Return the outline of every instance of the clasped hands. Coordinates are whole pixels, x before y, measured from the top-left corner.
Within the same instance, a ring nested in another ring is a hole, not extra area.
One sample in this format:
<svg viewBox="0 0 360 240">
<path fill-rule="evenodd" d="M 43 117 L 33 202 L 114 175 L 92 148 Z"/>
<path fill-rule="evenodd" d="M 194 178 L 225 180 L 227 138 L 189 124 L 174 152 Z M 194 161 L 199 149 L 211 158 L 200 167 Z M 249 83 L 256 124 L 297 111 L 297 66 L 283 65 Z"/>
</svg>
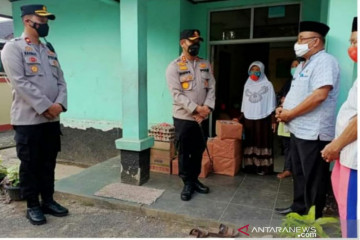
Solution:
<svg viewBox="0 0 360 240">
<path fill-rule="evenodd" d="M 321 151 L 321 155 L 324 160 L 324 161 L 328 162 L 328 163 L 333 161 L 339 159 L 340 153 L 341 148 L 339 147 L 338 143 L 339 142 L 335 140 L 337 139 L 334 140 L 325 146 L 323 150 Z"/>
<path fill-rule="evenodd" d="M 63 113 L 63 109 L 62 107 L 59 103 L 55 103 L 51 105 L 43 114 L 43 116 L 50 120 L 52 120 L 59 116 L 62 111 Z"/>
<path fill-rule="evenodd" d="M 291 110 L 282 109 L 284 108 L 282 107 L 278 107 L 276 110 L 275 115 L 277 122 L 284 122 L 286 123 L 292 120 Z"/>
<path fill-rule="evenodd" d="M 196 109 L 195 114 L 193 114 L 193 116 L 196 122 L 198 122 L 200 124 L 210 113 L 211 112 L 208 106 L 204 105 L 205 106 L 197 106 Z"/>
</svg>

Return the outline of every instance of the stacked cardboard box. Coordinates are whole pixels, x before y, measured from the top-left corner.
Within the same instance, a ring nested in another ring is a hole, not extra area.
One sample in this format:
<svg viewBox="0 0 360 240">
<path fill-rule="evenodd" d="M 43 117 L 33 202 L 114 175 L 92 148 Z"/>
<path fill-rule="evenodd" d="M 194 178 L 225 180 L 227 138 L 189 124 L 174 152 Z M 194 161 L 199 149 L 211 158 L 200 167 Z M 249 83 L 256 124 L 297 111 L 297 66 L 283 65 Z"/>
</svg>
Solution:
<svg viewBox="0 0 360 240">
<path fill-rule="evenodd" d="M 150 170 L 154 172 L 159 172 L 164 173 L 171 174 L 171 162 L 175 157 L 176 153 L 174 143 L 175 133 L 174 126 L 170 124 L 166 123 L 163 123 L 152 126 L 149 132 L 149 136 L 153 136 L 155 140 L 154 145 L 150 151 Z"/>
<path fill-rule="evenodd" d="M 155 141 L 153 146 L 150 151 L 150 170 L 154 172 L 159 172 L 164 173 L 171 174 L 171 162 L 175 157 L 175 149 L 174 142 L 167 142 Z"/>
<path fill-rule="evenodd" d="M 230 121 L 218 120 L 216 123 L 216 131 L 217 137 L 212 139 L 208 139 L 208 148 L 213 161 L 213 169 L 214 173 L 226 175 L 233 176 L 237 174 L 240 168 L 242 156 L 241 155 L 241 143 L 242 129 L 242 125 L 234 121 Z M 203 157 L 207 157 L 207 153 L 205 151 Z"/>
<path fill-rule="evenodd" d="M 209 158 L 203 158 L 202 161 L 202 165 L 201 172 L 199 176 L 199 178 L 206 178 L 210 172 L 211 170 L 210 162 Z M 177 175 L 178 175 L 179 172 L 178 167 L 178 158 L 175 158 L 172 162 L 172 174 Z"/>
<path fill-rule="evenodd" d="M 234 121 L 228 120 L 217 120 L 216 123 L 216 134 L 218 138 L 223 139 L 237 139 L 241 140 L 242 138 L 242 134 L 243 128 L 242 124 L 239 123 Z"/>
</svg>

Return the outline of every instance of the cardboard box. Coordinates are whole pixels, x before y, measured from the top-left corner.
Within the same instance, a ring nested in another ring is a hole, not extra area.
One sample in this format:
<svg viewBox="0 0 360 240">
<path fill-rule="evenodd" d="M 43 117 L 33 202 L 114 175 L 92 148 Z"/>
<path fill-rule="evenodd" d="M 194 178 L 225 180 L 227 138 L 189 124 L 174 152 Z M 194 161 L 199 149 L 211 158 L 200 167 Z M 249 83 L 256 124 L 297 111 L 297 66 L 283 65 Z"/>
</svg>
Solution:
<svg viewBox="0 0 360 240">
<path fill-rule="evenodd" d="M 179 170 L 178 169 L 178 158 L 176 158 L 172 160 L 172 174 L 174 175 L 178 175 Z"/>
<path fill-rule="evenodd" d="M 242 134 L 243 128 L 242 124 L 239 123 L 234 121 L 228 120 L 217 120 L 216 123 L 216 134 L 218 138 L 223 139 L 237 139 L 241 140 L 242 138 Z"/>
<path fill-rule="evenodd" d="M 166 167 L 167 166 L 150 165 L 150 171 L 155 172 L 169 174 L 171 174 L 171 168 L 170 166 Z"/>
<path fill-rule="evenodd" d="M 213 146 L 213 150 L 212 157 L 217 157 L 228 158 L 233 159 L 241 157 L 241 140 L 235 139 L 225 139 L 221 140 L 221 139 L 217 137 L 215 138 L 214 138 L 212 142 Z"/>
<path fill-rule="evenodd" d="M 174 157 L 173 158 L 173 153 L 170 152 L 172 151 L 153 149 L 151 149 L 150 152 L 150 170 L 154 172 L 160 172 L 164 173 L 171 174 L 171 161 Z"/>
<path fill-rule="evenodd" d="M 170 153 L 171 158 L 174 158 L 176 156 L 176 152 L 175 145 L 173 141 L 169 142 L 155 141 L 154 142 L 154 146 L 150 149 L 160 150 L 169 151 Z"/>
<path fill-rule="evenodd" d="M 205 157 L 203 157 L 202 161 L 202 165 L 201 172 L 199 176 L 199 178 L 206 178 L 209 174 L 211 171 L 211 167 L 209 158 Z M 172 162 L 172 173 L 173 175 L 177 175 L 179 174 L 178 165 L 178 160 L 176 157 Z"/>
<path fill-rule="evenodd" d="M 208 138 L 207 142 L 207 146 L 209 151 L 210 156 L 213 156 L 213 142 L 215 138 Z M 207 154 L 206 148 L 203 153 L 203 157 L 208 157 L 208 152 Z"/>
<path fill-rule="evenodd" d="M 214 157 L 213 160 L 213 167 L 214 173 L 219 174 L 231 176 L 235 176 L 238 172 L 240 168 L 241 164 L 241 158 L 239 157 L 234 158 Z"/>
<path fill-rule="evenodd" d="M 212 171 L 210 160 L 208 157 L 203 157 L 202 160 L 202 165 L 201 172 L 199 176 L 199 178 L 206 178 Z"/>
</svg>

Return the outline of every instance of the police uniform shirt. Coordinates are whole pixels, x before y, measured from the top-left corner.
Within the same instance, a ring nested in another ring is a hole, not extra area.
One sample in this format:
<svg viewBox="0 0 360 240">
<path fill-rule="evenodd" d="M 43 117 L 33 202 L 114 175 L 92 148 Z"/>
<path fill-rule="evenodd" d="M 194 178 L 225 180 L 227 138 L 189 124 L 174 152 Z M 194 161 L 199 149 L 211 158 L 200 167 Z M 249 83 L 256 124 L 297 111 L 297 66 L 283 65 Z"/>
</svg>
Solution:
<svg viewBox="0 0 360 240">
<path fill-rule="evenodd" d="M 48 49 L 45 44 L 34 44 L 29 41 L 24 32 L 20 38 L 16 38 L 7 43 L 1 53 L 1 56 L 6 74 L 10 80 L 12 87 L 13 101 L 11 109 L 11 125 L 31 125 L 54 121 L 59 121 L 58 117 L 50 121 L 42 115 L 53 103 L 60 103 L 66 111 L 67 107 L 67 95 L 66 84 L 56 54 Z"/>
<path fill-rule="evenodd" d="M 182 55 L 170 63 L 166 71 L 166 75 L 167 83 L 174 101 L 173 104 L 173 116 L 179 119 L 195 121 L 192 115 L 198 105 L 206 105 L 212 109 L 214 109 L 215 103 L 215 80 L 211 71 L 210 63 L 206 60 L 198 58 L 193 61 L 186 60 L 186 56 Z"/>
</svg>

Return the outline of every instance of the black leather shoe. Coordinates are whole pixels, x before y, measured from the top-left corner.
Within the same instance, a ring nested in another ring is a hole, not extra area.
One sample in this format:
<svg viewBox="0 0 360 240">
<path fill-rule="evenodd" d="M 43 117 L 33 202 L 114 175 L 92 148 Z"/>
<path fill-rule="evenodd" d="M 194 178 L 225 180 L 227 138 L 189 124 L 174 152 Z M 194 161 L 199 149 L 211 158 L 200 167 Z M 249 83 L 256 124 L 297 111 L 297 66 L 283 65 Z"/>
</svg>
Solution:
<svg viewBox="0 0 360 240">
<path fill-rule="evenodd" d="M 209 187 L 206 186 L 199 181 L 198 180 L 193 183 L 194 189 L 196 192 L 205 194 L 209 193 Z"/>
<path fill-rule="evenodd" d="M 49 214 L 58 217 L 62 217 L 68 215 L 68 209 L 67 209 L 56 202 L 54 201 L 50 201 L 52 202 L 47 202 L 42 204 L 42 209 L 45 214 Z"/>
<path fill-rule="evenodd" d="M 35 207 L 32 207 L 27 209 L 27 212 L 26 216 L 29 220 L 31 224 L 36 225 L 41 225 L 46 223 L 46 219 L 43 213 L 43 212 L 39 206 Z"/>
<path fill-rule="evenodd" d="M 286 207 L 288 208 L 275 208 L 275 211 L 280 214 L 285 215 L 289 213 L 294 212 L 292 208 L 290 207 Z"/>
<path fill-rule="evenodd" d="M 185 184 L 181 193 L 181 200 L 185 201 L 189 201 L 191 198 L 192 193 L 193 195 L 194 190 L 193 186 L 189 184 Z"/>
</svg>

